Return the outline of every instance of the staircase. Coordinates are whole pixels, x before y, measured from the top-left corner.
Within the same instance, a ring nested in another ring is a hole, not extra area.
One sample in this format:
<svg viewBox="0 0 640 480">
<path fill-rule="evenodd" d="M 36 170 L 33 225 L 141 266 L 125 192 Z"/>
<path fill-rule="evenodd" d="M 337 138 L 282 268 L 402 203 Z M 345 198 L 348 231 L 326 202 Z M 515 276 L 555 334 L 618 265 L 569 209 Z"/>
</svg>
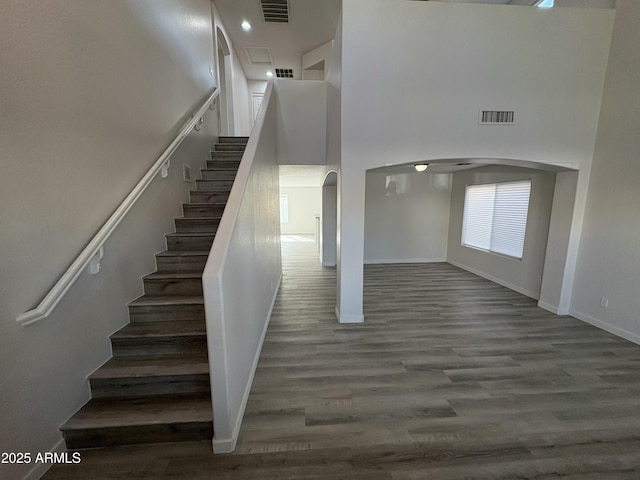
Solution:
<svg viewBox="0 0 640 480">
<path fill-rule="evenodd" d="M 145 294 L 129 304 L 130 323 L 111 336 L 113 357 L 89 377 L 92 399 L 61 427 L 68 450 L 109 446 L 211 439 L 214 435 L 202 285 L 202 273 L 247 142 L 247 137 L 220 137 L 206 168 L 201 170 L 201 180 L 196 180 L 196 190 L 190 192 L 190 203 L 183 204 L 183 217 L 175 218 L 175 232 L 166 235 L 167 250 L 156 255 L 157 271 L 143 278 Z"/>
</svg>

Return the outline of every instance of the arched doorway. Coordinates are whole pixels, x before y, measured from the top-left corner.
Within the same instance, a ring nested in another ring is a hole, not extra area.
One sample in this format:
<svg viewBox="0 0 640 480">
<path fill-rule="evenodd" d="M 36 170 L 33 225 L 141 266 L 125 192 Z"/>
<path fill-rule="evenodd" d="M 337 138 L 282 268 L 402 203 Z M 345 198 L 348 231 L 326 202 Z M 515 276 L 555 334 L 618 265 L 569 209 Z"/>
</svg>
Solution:
<svg viewBox="0 0 640 480">
<path fill-rule="evenodd" d="M 225 136 L 234 136 L 233 94 L 232 59 L 230 47 L 223 33 L 220 28 L 216 28 L 219 81 L 220 90 L 219 103 L 220 107 L 218 111 L 219 115 L 220 135 Z"/>
</svg>

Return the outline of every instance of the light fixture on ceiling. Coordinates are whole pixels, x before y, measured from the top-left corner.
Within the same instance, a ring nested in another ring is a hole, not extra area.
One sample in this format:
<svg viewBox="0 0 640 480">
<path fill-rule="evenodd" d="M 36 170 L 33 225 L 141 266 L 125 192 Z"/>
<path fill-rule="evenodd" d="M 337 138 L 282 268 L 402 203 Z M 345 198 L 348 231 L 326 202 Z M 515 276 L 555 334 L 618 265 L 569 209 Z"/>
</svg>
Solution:
<svg viewBox="0 0 640 480">
<path fill-rule="evenodd" d="M 268 72 L 267 70 L 266 75 L 268 78 L 272 78 L 273 76 L 273 72 L 269 71 Z"/>
<path fill-rule="evenodd" d="M 554 6 L 554 0 L 537 0 L 531 5 L 541 8 L 550 8 Z"/>
<path fill-rule="evenodd" d="M 241 25 L 241 26 L 244 31 L 247 31 L 251 30 L 252 27 L 250 23 L 246 20 L 244 20 Z"/>
<path fill-rule="evenodd" d="M 415 170 L 419 172 L 423 172 L 427 170 L 428 166 L 428 164 L 418 164 L 414 165 Z"/>
</svg>

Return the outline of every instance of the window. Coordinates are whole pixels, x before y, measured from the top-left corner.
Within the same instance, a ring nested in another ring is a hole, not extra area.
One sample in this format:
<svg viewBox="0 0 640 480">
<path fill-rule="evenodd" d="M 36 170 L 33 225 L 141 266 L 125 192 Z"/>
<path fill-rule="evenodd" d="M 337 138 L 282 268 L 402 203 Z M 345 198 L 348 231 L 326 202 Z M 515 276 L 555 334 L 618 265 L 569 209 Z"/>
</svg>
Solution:
<svg viewBox="0 0 640 480">
<path fill-rule="evenodd" d="M 462 244 L 468 246 L 520 259 L 522 258 L 530 194 L 531 180 L 493 184 L 473 185 L 466 186 L 462 235 Z"/>
<path fill-rule="evenodd" d="M 534 5 L 541 8 L 549 8 L 554 6 L 554 0 L 538 0 Z"/>
<path fill-rule="evenodd" d="M 280 222 L 285 224 L 288 223 L 289 215 L 288 199 L 288 195 L 280 195 Z"/>
</svg>

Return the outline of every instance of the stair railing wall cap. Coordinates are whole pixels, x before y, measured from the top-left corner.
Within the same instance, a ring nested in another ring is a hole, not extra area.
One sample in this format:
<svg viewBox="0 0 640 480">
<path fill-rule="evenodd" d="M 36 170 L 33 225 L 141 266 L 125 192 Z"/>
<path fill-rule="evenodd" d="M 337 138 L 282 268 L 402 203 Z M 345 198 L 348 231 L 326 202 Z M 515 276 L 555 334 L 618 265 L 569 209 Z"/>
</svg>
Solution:
<svg viewBox="0 0 640 480">
<path fill-rule="evenodd" d="M 170 158 L 188 135 L 203 118 L 207 109 L 214 109 L 214 103 L 220 92 L 219 88 L 215 87 L 200 106 L 197 111 L 192 114 L 179 131 L 175 138 L 136 185 L 93 238 L 81 252 L 43 299 L 36 307 L 17 316 L 16 321 L 25 327 L 48 317 L 84 270 L 94 259 L 99 258 L 100 263 L 102 259 L 102 250 L 104 244 L 140 197 L 158 173 L 161 172 L 162 178 L 167 178 Z M 92 272 L 96 270 L 97 264 L 92 267 Z"/>
</svg>

